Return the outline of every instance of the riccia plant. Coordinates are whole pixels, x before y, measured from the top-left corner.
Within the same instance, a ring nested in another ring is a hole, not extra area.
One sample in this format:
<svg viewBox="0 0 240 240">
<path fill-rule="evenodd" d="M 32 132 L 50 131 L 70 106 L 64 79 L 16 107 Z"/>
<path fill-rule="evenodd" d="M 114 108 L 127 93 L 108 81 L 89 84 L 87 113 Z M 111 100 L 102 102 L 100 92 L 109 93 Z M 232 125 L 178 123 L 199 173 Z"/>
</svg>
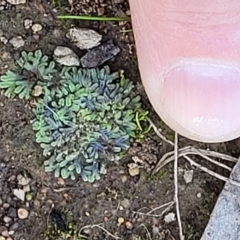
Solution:
<svg viewBox="0 0 240 240">
<path fill-rule="evenodd" d="M 100 178 L 100 175 L 106 173 L 106 166 L 109 161 L 119 160 L 129 148 L 130 144 L 130 139 L 135 136 L 137 129 L 135 118 L 136 113 L 141 110 L 140 97 L 133 94 L 133 84 L 120 73 L 122 72 L 111 73 L 108 65 L 100 69 L 84 69 L 73 67 L 62 67 L 51 61 L 38 50 L 34 53 L 22 53 L 22 57 L 17 62 L 17 67 L 12 71 L 8 70 L 5 76 L 1 76 L 0 87 L 6 89 L 5 96 L 9 96 L 17 95 L 21 98 L 29 99 L 32 94 L 39 97 L 34 97 L 35 103 L 33 110 L 34 116 L 31 122 L 32 127 L 36 134 L 36 140 L 43 149 L 43 154 L 46 158 L 44 164 L 46 172 L 54 172 L 55 177 L 70 178 L 74 180 L 77 176 L 81 176 L 84 181 L 92 182 Z M 33 94 L 38 87 L 39 94 Z"/>
<path fill-rule="evenodd" d="M 27 53 L 24 50 L 22 53 L 20 59 L 16 61 L 16 64 L 13 70 L 8 70 L 5 75 L 1 77 L 0 88 L 6 89 L 5 96 L 10 97 L 17 94 L 19 98 L 24 99 L 30 99 L 30 93 L 33 89 L 37 82 L 42 82 L 51 81 L 52 77 L 56 72 L 55 66 L 55 62 L 51 61 L 50 63 L 47 56 L 43 56 L 41 50 L 36 50 L 38 51 Z"/>
</svg>

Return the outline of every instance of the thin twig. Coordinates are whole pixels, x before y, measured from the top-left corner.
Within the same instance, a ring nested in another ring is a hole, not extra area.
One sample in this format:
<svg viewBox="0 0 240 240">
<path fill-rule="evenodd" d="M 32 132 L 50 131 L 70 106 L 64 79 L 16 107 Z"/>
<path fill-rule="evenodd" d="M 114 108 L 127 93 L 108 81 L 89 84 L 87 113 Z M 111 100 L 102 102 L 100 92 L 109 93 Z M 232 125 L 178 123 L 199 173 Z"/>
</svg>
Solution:
<svg viewBox="0 0 240 240">
<path fill-rule="evenodd" d="M 181 152 L 188 151 L 189 155 L 191 151 L 191 154 L 195 153 L 195 155 L 199 155 L 210 161 L 210 159 L 207 159 L 207 155 L 209 157 L 213 157 L 220 158 L 220 159 L 236 163 L 238 160 L 238 159 L 231 156 L 213 151 L 202 149 L 197 149 L 193 147 L 189 146 L 188 146 L 181 149 Z M 173 155 L 174 155 L 174 151 L 167 153 L 166 153 L 160 160 L 157 164 L 152 172 L 152 175 L 159 171 L 161 168 L 169 162 L 171 162 L 175 158 L 171 159 L 167 157 Z M 146 118 L 157 135 L 158 136 L 163 140 L 173 146 L 174 146 L 174 143 L 161 134 L 156 126 L 152 121 L 150 118 L 146 117 Z M 211 158 L 211 162 L 220 166 L 230 171 L 232 170 L 231 168 L 227 166 L 212 159 Z M 168 162 L 165 162 L 164 159 L 169 159 L 168 160 Z M 183 155 L 180 152 L 179 151 L 179 156 Z"/>
<path fill-rule="evenodd" d="M 194 149 L 208 156 L 215 157 L 223 160 L 228 161 L 235 163 L 239 160 L 238 159 L 234 157 L 221 153 L 220 153 L 213 151 L 202 149 Z"/>
<path fill-rule="evenodd" d="M 213 176 L 228 183 L 230 183 L 236 186 L 240 187 L 240 183 L 229 178 L 223 176 L 215 172 L 208 169 L 209 168 L 204 167 L 201 165 L 195 162 L 190 158 L 187 156 L 185 156 L 185 159 L 187 159 L 191 165 L 192 165 L 199 168 L 200 169 L 205 172 L 212 176 Z"/>
<path fill-rule="evenodd" d="M 151 235 L 149 231 L 146 226 L 142 223 L 136 228 L 136 229 L 140 227 L 144 227 L 145 231 L 146 230 L 149 240 L 152 240 Z"/>
<path fill-rule="evenodd" d="M 165 213 L 171 209 L 171 207 L 176 203 L 173 201 L 170 202 L 157 207 L 146 213 L 140 212 L 141 209 L 144 209 L 142 208 L 137 211 L 138 212 L 134 211 L 132 212 L 139 215 L 141 215 L 151 217 L 162 217 Z M 164 207 L 167 207 L 160 213 L 162 214 L 151 214 L 152 212 L 160 209 Z"/>
<path fill-rule="evenodd" d="M 179 204 L 178 193 L 178 135 L 175 131 L 175 135 L 174 152 L 174 159 L 175 157 L 174 164 L 174 183 L 175 191 L 174 198 L 176 205 L 176 213 L 178 222 L 179 230 L 179 234 L 180 240 L 184 240 L 184 237 L 182 227 L 180 212 Z"/>
<path fill-rule="evenodd" d="M 167 203 L 166 203 L 153 209 L 147 213 L 145 214 L 148 215 L 157 210 L 168 206 L 170 205 L 171 206 L 176 202 L 172 201 Z"/>
<path fill-rule="evenodd" d="M 156 126 L 149 117 L 146 117 L 147 120 L 157 135 L 163 140 L 173 146 L 174 144 L 163 135 L 160 133 Z"/>
<path fill-rule="evenodd" d="M 210 158 L 209 157 L 209 156 L 213 157 L 217 157 L 223 160 L 224 160 L 236 163 L 238 160 L 239 159 L 230 156 L 212 151 L 210 151 L 202 149 L 197 149 L 193 147 L 187 146 L 189 147 L 186 147 L 179 149 L 178 154 L 179 157 L 184 157 L 184 159 L 186 155 L 198 155 L 203 157 L 207 160 L 213 163 L 230 171 L 233 169 L 229 167 Z M 166 153 L 159 161 L 152 172 L 152 175 L 159 171 L 160 169 L 170 162 L 174 160 L 174 151 L 173 151 Z"/>
<path fill-rule="evenodd" d="M 219 162 L 207 156 L 196 149 L 194 149 L 196 152 L 192 154 L 196 154 L 199 155 L 205 159 L 205 160 L 209 160 L 208 161 L 217 165 L 230 171 L 232 171 L 232 168 L 227 166 L 226 165 Z"/>
<path fill-rule="evenodd" d="M 104 224 L 102 223 L 99 224 L 87 225 L 83 227 L 79 230 L 79 235 L 82 231 L 83 230 L 87 228 L 95 228 L 95 227 L 99 228 L 109 235 L 110 236 L 115 239 L 120 239 L 118 240 L 123 239 L 119 237 L 114 235 L 100 225 Z"/>
<path fill-rule="evenodd" d="M 233 185 L 240 186 L 240 183 L 237 182 L 221 175 L 212 171 L 205 167 L 197 163 L 187 156 L 194 153 L 186 151 L 181 151 L 181 149 L 179 150 L 180 154 L 178 154 L 178 158 L 183 157 L 192 165 L 215 177 L 226 182 L 229 182 L 233 184 Z M 160 170 L 163 167 L 167 164 L 173 161 L 174 161 L 174 156 L 173 152 L 169 152 L 162 157 L 158 164 L 158 166 L 155 170 L 154 168 L 153 174 Z M 216 162 L 217 165 L 220 165 L 218 164 L 220 163 Z"/>
</svg>

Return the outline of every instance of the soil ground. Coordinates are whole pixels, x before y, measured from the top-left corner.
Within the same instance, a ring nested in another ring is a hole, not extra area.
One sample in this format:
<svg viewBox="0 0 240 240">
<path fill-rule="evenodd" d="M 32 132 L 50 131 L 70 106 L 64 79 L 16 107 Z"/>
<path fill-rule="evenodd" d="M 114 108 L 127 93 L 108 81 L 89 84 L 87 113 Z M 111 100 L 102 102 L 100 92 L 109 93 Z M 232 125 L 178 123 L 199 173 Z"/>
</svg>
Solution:
<svg viewBox="0 0 240 240">
<path fill-rule="evenodd" d="M 170 213 L 175 213 L 174 205 L 161 217 L 162 209 L 153 211 L 150 215 L 146 215 L 149 211 L 173 200 L 174 193 L 173 176 L 173 163 L 169 164 L 152 177 L 151 171 L 164 154 L 173 150 L 171 146 L 158 137 L 152 129 L 141 142 L 134 143 L 126 156 L 120 161 L 109 166 L 107 174 L 93 184 L 83 182 L 81 179 L 76 181 L 57 179 L 50 174 L 45 173 L 42 164 L 44 159 L 41 154 L 41 150 L 35 141 L 35 137 L 30 125 L 31 113 L 26 102 L 15 99 L 7 99 L 1 91 L 0 101 L 0 231 L 5 238 L 18 240 L 49 239 L 117 239 L 116 237 L 126 240 L 169 239 L 178 239 L 178 226 L 176 220 L 170 222 L 164 221 L 164 216 Z M 91 1 L 84 0 L 68 1 L 55 0 L 50 2 L 37 0 L 29 1 L 25 4 L 11 5 L 4 0 L 0 0 L 0 73 L 3 74 L 13 63 L 23 50 L 28 51 L 39 49 L 50 56 L 57 45 L 71 47 L 81 57 L 85 52 L 75 48 L 64 35 L 69 27 L 84 27 L 93 29 L 102 34 L 104 40 L 111 39 L 121 48 L 121 53 L 113 59 L 107 63 L 113 71 L 120 69 L 124 69 L 126 76 L 133 81 L 143 101 L 144 108 L 150 112 L 149 116 L 162 131 L 163 135 L 172 140 L 174 134 L 157 116 L 149 103 L 146 95 L 142 86 L 138 68 L 133 35 L 130 22 L 94 22 L 71 20 L 57 20 L 56 15 L 64 14 L 87 15 L 99 15 L 116 16 L 129 14 L 129 6 L 125 0 L 119 1 L 115 0 Z M 208 222 L 211 211 L 223 186 L 223 182 L 189 165 L 184 159 L 179 159 L 179 194 L 180 208 L 184 234 L 187 240 L 199 240 Z M 239 157 L 239 140 L 220 144 L 205 144 L 196 142 L 180 137 L 179 142 L 180 147 L 189 146 L 221 152 L 235 157 Z M 19 188 L 19 175 L 30 178 L 28 198 L 22 201 L 14 196 L 13 189 Z M 60 228 L 65 228 L 65 224 L 72 224 L 74 229 L 81 232 L 82 237 L 73 236 L 68 238 L 54 233 L 52 222 Z M 134 156 L 139 157 L 143 162 L 139 175 L 133 177 L 129 175 L 128 166 Z M 41 24 L 42 30 L 36 33 L 24 26 L 25 19 L 30 19 L 32 24 L 37 23 Z M 9 40 L 19 36 L 23 37 L 24 45 L 15 50 Z M 193 180 L 187 184 L 183 178 L 184 172 L 193 169 Z M 17 211 L 20 207 L 27 210 L 29 214 L 26 219 L 19 219 Z M 214 165 L 212 169 L 223 175 L 228 176 L 229 172 L 224 172 Z M 209 163 L 194 157 L 196 161 L 207 167 Z"/>
</svg>

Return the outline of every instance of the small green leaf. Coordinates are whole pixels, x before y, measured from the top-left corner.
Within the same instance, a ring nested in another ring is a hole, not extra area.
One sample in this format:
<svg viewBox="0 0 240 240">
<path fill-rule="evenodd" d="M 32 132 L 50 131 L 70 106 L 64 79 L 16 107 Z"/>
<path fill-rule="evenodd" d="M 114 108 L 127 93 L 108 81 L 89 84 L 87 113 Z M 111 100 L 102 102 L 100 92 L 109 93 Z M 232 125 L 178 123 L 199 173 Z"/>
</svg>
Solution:
<svg viewBox="0 0 240 240">
<path fill-rule="evenodd" d="M 63 168 L 62 170 L 61 168 L 61 176 L 63 179 L 67 179 L 70 175 L 70 174 L 67 169 Z"/>
<path fill-rule="evenodd" d="M 16 83 L 15 85 L 15 82 L 11 81 L 13 82 L 8 81 L 10 82 L 0 82 L 0 88 L 4 88 L 15 87 Z"/>
<path fill-rule="evenodd" d="M 5 96 L 9 98 L 13 95 L 14 95 L 14 91 L 15 87 L 12 87 L 8 88 L 5 92 Z"/>
<path fill-rule="evenodd" d="M 14 91 L 16 94 L 20 94 L 18 93 L 22 92 L 22 90 L 26 87 L 24 85 L 20 85 L 16 87 Z"/>
<path fill-rule="evenodd" d="M 69 161 L 66 159 L 62 161 L 59 163 L 60 168 L 61 167 L 65 167 Z"/>
<path fill-rule="evenodd" d="M 73 164 L 69 166 L 68 169 L 69 171 L 73 171 L 75 167 L 74 166 Z"/>
<path fill-rule="evenodd" d="M 70 92 L 72 92 L 73 93 L 76 89 L 76 87 L 73 82 L 69 82 L 68 84 L 70 85 L 68 85 Z"/>
<path fill-rule="evenodd" d="M 60 167 L 57 167 L 54 172 L 54 176 L 57 178 L 60 177 Z"/>
<path fill-rule="evenodd" d="M 76 165 L 75 168 L 75 170 L 77 174 L 81 174 L 82 170 L 81 166 L 80 165 Z"/>
<path fill-rule="evenodd" d="M 74 159 L 79 156 L 79 152 L 77 151 L 75 152 L 74 152 L 70 154 L 65 158 L 69 161 L 75 160 Z"/>
</svg>

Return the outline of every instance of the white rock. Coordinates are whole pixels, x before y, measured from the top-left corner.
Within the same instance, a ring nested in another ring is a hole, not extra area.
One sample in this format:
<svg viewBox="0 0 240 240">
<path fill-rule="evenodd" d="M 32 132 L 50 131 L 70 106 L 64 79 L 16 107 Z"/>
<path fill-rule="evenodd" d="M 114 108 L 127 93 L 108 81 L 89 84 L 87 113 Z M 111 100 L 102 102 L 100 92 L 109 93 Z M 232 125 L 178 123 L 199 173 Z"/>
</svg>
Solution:
<svg viewBox="0 0 240 240">
<path fill-rule="evenodd" d="M 9 234 L 8 230 L 5 230 L 1 232 L 1 235 L 4 237 L 8 237 L 9 235 Z"/>
<path fill-rule="evenodd" d="M 25 192 L 21 189 L 13 189 L 13 194 L 19 199 L 23 201 L 25 200 Z"/>
<path fill-rule="evenodd" d="M 26 219 L 28 217 L 29 213 L 26 209 L 22 208 L 19 208 L 18 211 L 18 217 L 21 219 Z"/>
<path fill-rule="evenodd" d="M 31 28 L 34 34 L 35 34 L 40 31 L 41 31 L 43 27 L 42 26 L 42 25 L 38 23 L 34 23 L 36 24 L 33 24 Z"/>
<path fill-rule="evenodd" d="M 57 62 L 63 65 L 70 66 L 79 66 L 80 64 L 79 58 L 78 57 L 71 49 L 66 47 L 58 46 L 54 51 L 54 57 Z"/>
<path fill-rule="evenodd" d="M 173 212 L 169 213 L 164 217 L 164 221 L 167 223 L 171 222 L 176 220 L 175 215 L 175 213 L 171 213 Z"/>
<path fill-rule="evenodd" d="M 129 175 L 133 177 L 134 176 L 135 176 L 139 175 L 140 171 L 138 165 L 134 163 L 129 163 L 128 165 L 128 169 Z"/>
<path fill-rule="evenodd" d="M 43 92 L 43 90 L 41 86 L 37 85 L 34 87 L 33 94 L 33 95 L 37 97 L 41 95 Z"/>
<path fill-rule="evenodd" d="M 13 37 L 13 38 L 9 40 L 9 43 L 15 48 L 13 49 L 18 49 L 23 46 L 24 46 L 25 43 L 22 37 L 20 36 L 16 36 L 18 37 Z"/>
<path fill-rule="evenodd" d="M 7 44 L 8 40 L 5 36 L 0 36 L 0 42 L 4 43 L 2 44 Z"/>
<path fill-rule="evenodd" d="M 137 163 L 143 164 L 144 163 L 143 160 L 142 160 L 137 156 L 133 156 L 132 159 L 134 162 L 134 163 L 139 164 Z"/>
<path fill-rule="evenodd" d="M 102 36 L 98 33 L 95 31 L 91 29 L 79 28 L 71 28 L 67 34 L 66 36 L 71 39 L 71 40 L 78 48 L 83 49 L 90 49 L 99 45 L 102 38 Z"/>
<path fill-rule="evenodd" d="M 191 182 L 192 182 L 193 178 L 193 170 L 188 170 L 190 171 L 185 171 L 184 174 L 184 179 L 187 184 Z"/>
<path fill-rule="evenodd" d="M 24 26 L 27 30 L 28 29 L 32 26 L 32 20 L 30 19 L 25 19 L 24 22 Z"/>
<path fill-rule="evenodd" d="M 30 186 L 29 185 L 25 185 L 24 187 L 23 185 L 23 190 L 25 193 L 30 192 Z"/>
<path fill-rule="evenodd" d="M 7 2 L 13 5 L 24 4 L 26 3 L 26 0 L 7 0 Z"/>
<path fill-rule="evenodd" d="M 18 180 L 18 184 L 24 186 L 29 184 L 31 180 L 30 178 L 25 177 L 20 174 L 18 174 L 17 179 Z"/>
</svg>

